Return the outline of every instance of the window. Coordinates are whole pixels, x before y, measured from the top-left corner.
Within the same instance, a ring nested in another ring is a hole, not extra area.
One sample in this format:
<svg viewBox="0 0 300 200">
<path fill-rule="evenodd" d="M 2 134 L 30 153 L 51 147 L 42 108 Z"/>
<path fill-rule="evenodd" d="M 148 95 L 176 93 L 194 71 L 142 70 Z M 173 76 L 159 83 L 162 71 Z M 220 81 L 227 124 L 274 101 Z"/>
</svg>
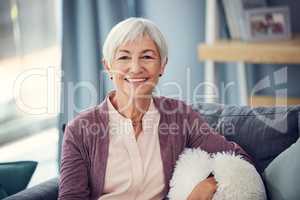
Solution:
<svg viewBox="0 0 300 200">
<path fill-rule="evenodd" d="M 34 160 L 39 162 L 37 169 L 31 181 L 30 186 L 37 184 L 57 175 L 58 135 L 57 124 L 59 109 L 61 49 L 59 36 L 60 18 L 60 0 L 0 0 L 0 89 L 1 93 L 0 100 L 0 162 L 16 161 L 23 160 Z"/>
</svg>

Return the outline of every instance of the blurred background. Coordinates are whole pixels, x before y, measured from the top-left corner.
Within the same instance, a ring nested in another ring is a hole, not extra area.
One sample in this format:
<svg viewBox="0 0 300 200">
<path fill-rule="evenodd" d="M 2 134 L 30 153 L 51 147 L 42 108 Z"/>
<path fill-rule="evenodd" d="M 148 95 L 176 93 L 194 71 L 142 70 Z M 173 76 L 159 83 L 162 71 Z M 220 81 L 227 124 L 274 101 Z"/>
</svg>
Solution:
<svg viewBox="0 0 300 200">
<path fill-rule="evenodd" d="M 101 64 L 101 51 L 102 45 L 109 31 L 116 23 L 129 17 L 135 16 L 148 18 L 156 23 L 166 37 L 169 45 L 169 61 L 166 71 L 158 86 L 157 94 L 184 100 L 192 104 L 194 93 L 201 95 L 204 89 L 198 85 L 205 80 L 204 63 L 198 59 L 198 45 L 205 42 L 206 0 L 200 0 L 102 0 L 0 0 L 0 152 L 0 162 L 6 162 L 24 160 L 31 160 L 38 161 L 38 166 L 29 185 L 32 186 L 58 175 L 60 150 L 63 132 L 61 127 L 74 117 L 77 113 L 102 101 L 107 92 L 113 88 Z M 249 91 L 261 80 L 267 76 L 273 77 L 273 73 L 285 67 L 287 79 L 279 88 L 285 88 L 287 92 L 287 98 L 293 99 L 294 105 L 300 102 L 300 89 L 297 84 L 300 74 L 299 64 L 260 64 L 245 64 L 247 89 Z M 221 94 L 214 102 L 225 104 L 242 104 L 239 90 L 238 73 L 234 62 L 224 63 L 219 62 L 215 67 L 216 84 Z M 268 0 L 268 6 L 285 5 L 290 7 L 292 34 L 300 33 L 299 9 L 300 5 L 299 1 L 289 0 Z M 264 104 L 271 105 L 278 86 L 272 84 L 267 88 L 260 91 L 254 95 L 264 98 Z M 219 19 L 219 34 L 221 38 L 230 39 L 225 15 L 220 6 Z M 200 101 L 207 101 L 204 97 Z"/>
<path fill-rule="evenodd" d="M 39 162 L 37 169 L 30 183 L 30 186 L 38 183 L 51 177 L 57 176 L 58 172 L 57 162 L 58 148 L 58 138 L 59 138 L 57 126 L 59 109 L 59 93 L 51 96 L 47 93 L 47 84 L 48 86 L 47 75 L 49 69 L 56 72 L 60 71 L 61 67 L 61 2 L 56 0 L 0 0 L 0 89 L 1 93 L 0 98 L 0 162 L 4 162 L 24 160 L 34 160 Z M 52 112 L 47 112 L 33 113 L 29 111 L 42 108 L 48 110 L 47 105 L 53 105 Z"/>
</svg>

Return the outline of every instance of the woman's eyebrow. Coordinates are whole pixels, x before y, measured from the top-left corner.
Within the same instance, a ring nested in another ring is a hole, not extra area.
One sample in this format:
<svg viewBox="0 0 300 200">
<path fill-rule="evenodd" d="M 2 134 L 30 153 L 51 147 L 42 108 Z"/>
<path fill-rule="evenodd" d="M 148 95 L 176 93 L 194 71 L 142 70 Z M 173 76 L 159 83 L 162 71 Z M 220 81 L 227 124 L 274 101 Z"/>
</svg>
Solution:
<svg viewBox="0 0 300 200">
<path fill-rule="evenodd" d="M 140 52 L 143 53 L 151 52 L 156 55 L 157 54 L 156 51 L 155 51 L 152 49 L 146 49 Z M 119 48 L 118 53 L 126 53 L 130 54 L 130 51 L 125 49 L 120 49 Z"/>
<path fill-rule="evenodd" d="M 157 53 L 152 49 L 146 49 L 142 51 L 142 53 L 151 52 L 155 54 Z"/>
<path fill-rule="evenodd" d="M 130 53 L 130 51 L 125 49 L 119 49 L 118 52 L 129 53 Z"/>
</svg>

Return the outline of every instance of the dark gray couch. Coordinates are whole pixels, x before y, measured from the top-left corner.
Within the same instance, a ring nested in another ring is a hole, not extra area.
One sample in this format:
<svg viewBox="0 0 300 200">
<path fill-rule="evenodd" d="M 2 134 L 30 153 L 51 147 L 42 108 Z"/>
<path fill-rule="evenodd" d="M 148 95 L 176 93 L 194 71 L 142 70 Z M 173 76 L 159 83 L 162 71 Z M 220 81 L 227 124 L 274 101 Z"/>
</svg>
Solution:
<svg viewBox="0 0 300 200">
<path fill-rule="evenodd" d="M 217 104 L 198 104 L 195 108 L 201 112 L 213 129 L 217 129 L 219 133 L 225 136 L 229 140 L 234 141 L 242 146 L 252 157 L 255 163 L 257 169 L 261 174 L 271 161 L 278 155 L 296 141 L 299 137 L 299 116 L 300 106 L 278 107 L 263 107 L 255 108 L 235 106 L 225 106 Z M 32 188 L 30 188 L 8 198 L 5 200 L 52 200 L 57 199 L 58 189 L 57 187 L 58 179 L 53 179 Z"/>
<path fill-rule="evenodd" d="M 31 188 L 25 190 L 9 197 L 5 198 L 5 200 L 56 200 L 58 195 L 58 180 L 56 177 L 55 179 L 47 180 L 49 181 L 40 184 Z"/>
</svg>

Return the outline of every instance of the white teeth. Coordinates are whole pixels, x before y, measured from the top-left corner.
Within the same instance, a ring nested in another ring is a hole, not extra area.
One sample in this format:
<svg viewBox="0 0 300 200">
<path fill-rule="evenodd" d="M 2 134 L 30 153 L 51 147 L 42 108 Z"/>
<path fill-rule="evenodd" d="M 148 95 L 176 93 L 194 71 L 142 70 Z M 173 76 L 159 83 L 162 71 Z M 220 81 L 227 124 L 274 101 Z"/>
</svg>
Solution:
<svg viewBox="0 0 300 200">
<path fill-rule="evenodd" d="M 143 78 L 129 79 L 127 77 L 126 81 L 127 80 L 130 82 L 139 82 L 147 80 L 145 79 L 147 78 Z"/>
</svg>

